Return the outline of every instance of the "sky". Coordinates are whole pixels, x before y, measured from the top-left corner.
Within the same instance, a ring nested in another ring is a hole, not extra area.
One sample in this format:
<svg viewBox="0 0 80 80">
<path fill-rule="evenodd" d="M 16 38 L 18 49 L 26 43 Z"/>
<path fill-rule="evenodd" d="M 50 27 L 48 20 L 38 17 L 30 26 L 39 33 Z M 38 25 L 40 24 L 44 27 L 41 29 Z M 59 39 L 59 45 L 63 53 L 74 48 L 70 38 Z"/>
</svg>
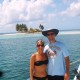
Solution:
<svg viewBox="0 0 80 80">
<path fill-rule="evenodd" d="M 43 25 L 45 29 L 55 28 L 61 30 L 65 30 L 80 29 L 80 0 L 0 0 L 0 33 L 15 32 L 16 32 L 16 24 L 22 24 L 22 23 L 27 25 L 28 28 L 32 27 L 33 28 L 39 28 L 40 23 L 41 24 Z"/>
</svg>

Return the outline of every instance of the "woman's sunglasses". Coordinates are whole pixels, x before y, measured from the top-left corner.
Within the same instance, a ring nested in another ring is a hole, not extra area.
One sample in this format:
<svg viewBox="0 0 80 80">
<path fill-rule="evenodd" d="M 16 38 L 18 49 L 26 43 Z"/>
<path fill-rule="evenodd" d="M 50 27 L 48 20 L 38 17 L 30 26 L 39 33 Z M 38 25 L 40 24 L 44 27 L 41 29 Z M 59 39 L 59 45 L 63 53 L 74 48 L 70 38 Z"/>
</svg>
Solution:
<svg viewBox="0 0 80 80">
<path fill-rule="evenodd" d="M 44 47 L 43 43 L 42 45 L 37 45 L 37 47 L 41 47 L 39 46 Z"/>
</svg>

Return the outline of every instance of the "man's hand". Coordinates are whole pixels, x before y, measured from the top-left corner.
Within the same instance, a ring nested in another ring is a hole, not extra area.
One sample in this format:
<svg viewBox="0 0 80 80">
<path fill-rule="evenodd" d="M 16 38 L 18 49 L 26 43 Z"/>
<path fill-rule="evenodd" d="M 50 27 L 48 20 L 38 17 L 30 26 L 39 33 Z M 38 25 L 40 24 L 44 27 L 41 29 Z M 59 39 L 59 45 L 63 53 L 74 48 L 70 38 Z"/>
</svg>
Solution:
<svg viewBox="0 0 80 80">
<path fill-rule="evenodd" d="M 64 78 L 64 80 L 69 80 L 70 76 L 70 74 L 69 73 L 65 73 Z"/>
<path fill-rule="evenodd" d="M 70 62 L 69 57 L 65 57 L 66 69 L 65 75 L 64 76 L 64 80 L 69 80 L 70 76 L 69 71 L 70 66 Z"/>
</svg>

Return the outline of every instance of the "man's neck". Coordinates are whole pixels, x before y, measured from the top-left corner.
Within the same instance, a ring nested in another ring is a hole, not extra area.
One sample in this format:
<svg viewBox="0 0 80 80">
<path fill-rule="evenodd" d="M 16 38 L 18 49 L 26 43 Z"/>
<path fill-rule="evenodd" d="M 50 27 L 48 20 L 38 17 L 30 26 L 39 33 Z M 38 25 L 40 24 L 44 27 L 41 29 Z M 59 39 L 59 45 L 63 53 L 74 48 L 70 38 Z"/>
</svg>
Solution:
<svg viewBox="0 0 80 80">
<path fill-rule="evenodd" d="M 57 41 L 54 39 L 49 41 L 51 43 L 49 44 L 54 43 Z"/>
</svg>

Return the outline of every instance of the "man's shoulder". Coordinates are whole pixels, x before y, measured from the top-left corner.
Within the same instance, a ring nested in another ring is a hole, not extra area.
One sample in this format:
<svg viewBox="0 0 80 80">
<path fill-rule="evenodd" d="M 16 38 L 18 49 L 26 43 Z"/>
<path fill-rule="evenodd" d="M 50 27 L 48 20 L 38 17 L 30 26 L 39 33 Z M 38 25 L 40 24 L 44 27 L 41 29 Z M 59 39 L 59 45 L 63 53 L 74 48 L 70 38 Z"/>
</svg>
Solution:
<svg viewBox="0 0 80 80">
<path fill-rule="evenodd" d="M 55 45 L 60 46 L 65 46 L 65 44 L 64 43 L 60 41 L 56 41 L 55 44 Z M 48 42 L 45 46 L 45 48 L 48 48 L 49 47 L 49 43 Z"/>
<path fill-rule="evenodd" d="M 64 43 L 60 41 L 56 41 L 56 44 L 60 45 L 64 45 Z"/>
</svg>

